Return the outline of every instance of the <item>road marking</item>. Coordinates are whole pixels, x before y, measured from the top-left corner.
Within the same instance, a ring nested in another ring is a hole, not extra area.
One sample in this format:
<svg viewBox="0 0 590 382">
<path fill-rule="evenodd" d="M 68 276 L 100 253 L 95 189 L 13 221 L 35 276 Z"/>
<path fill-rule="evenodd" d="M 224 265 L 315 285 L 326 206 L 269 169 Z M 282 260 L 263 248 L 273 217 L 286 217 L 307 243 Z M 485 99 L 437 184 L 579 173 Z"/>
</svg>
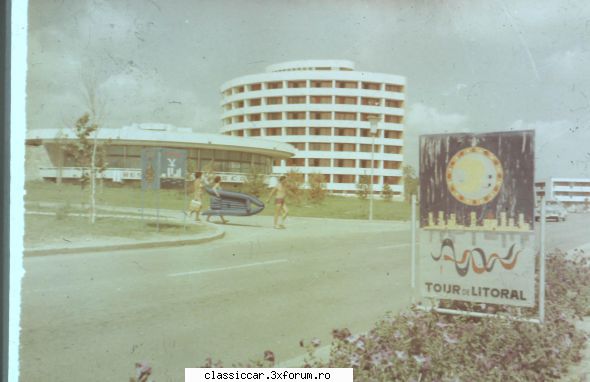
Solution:
<svg viewBox="0 0 590 382">
<path fill-rule="evenodd" d="M 384 246 L 378 247 L 378 249 L 385 249 L 396 248 L 407 247 L 411 245 L 410 243 L 405 243 L 407 244 L 400 244 Z"/>
<path fill-rule="evenodd" d="M 177 273 L 169 274 L 168 277 L 173 277 L 189 275 L 221 271 L 237 269 L 257 266 L 274 264 L 288 262 L 288 259 L 278 259 L 280 260 L 275 260 L 262 262 L 252 263 L 234 266 L 218 268 L 206 269 L 194 271 Z"/>
</svg>

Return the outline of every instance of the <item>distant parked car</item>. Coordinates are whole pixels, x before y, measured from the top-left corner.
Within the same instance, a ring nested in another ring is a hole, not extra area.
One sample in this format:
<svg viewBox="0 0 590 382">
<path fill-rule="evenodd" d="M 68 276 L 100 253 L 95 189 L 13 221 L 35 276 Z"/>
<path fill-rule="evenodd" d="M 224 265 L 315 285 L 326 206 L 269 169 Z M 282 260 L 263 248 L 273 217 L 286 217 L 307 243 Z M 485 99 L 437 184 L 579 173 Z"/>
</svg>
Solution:
<svg viewBox="0 0 590 382">
<path fill-rule="evenodd" d="M 545 217 L 546 221 L 550 220 L 554 220 L 558 222 L 560 221 L 564 221 L 567 219 L 568 213 L 566 209 L 562 205 L 553 203 L 547 203 L 545 207 Z M 541 215 L 539 206 L 535 211 L 535 220 L 540 222 Z"/>
</svg>

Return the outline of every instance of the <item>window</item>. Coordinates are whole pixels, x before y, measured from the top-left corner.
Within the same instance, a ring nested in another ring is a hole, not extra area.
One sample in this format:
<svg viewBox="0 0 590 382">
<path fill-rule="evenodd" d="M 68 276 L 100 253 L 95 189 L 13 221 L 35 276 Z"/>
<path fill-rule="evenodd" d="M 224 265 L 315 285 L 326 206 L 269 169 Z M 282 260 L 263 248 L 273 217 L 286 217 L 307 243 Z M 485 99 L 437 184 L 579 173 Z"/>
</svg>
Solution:
<svg viewBox="0 0 590 382">
<path fill-rule="evenodd" d="M 404 103 L 403 101 L 399 100 L 386 100 L 385 102 L 385 106 L 395 108 L 402 108 Z"/>
<path fill-rule="evenodd" d="M 404 88 L 402 85 L 388 84 L 385 85 L 385 89 L 386 91 L 397 92 L 403 92 Z"/>
<path fill-rule="evenodd" d="M 336 112 L 335 115 L 335 119 L 338 120 L 347 120 L 354 121 L 357 119 L 357 115 L 356 113 L 342 112 Z"/>
<path fill-rule="evenodd" d="M 343 151 L 352 152 L 356 151 L 356 149 L 355 144 L 351 143 L 335 143 L 334 147 L 334 151 Z"/>
<path fill-rule="evenodd" d="M 310 112 L 310 119 L 319 120 L 327 120 L 331 119 L 331 112 L 312 112 L 314 111 Z"/>
<path fill-rule="evenodd" d="M 235 88 L 234 87 L 234 92 L 237 93 L 243 93 L 244 91 L 244 86 L 240 86 Z"/>
<path fill-rule="evenodd" d="M 261 90 L 262 87 L 260 83 L 255 83 L 257 84 L 253 84 L 249 85 L 250 91 L 257 91 Z"/>
<path fill-rule="evenodd" d="M 269 136 L 278 136 L 282 135 L 282 133 L 281 128 L 267 128 L 266 131 L 266 135 Z"/>
<path fill-rule="evenodd" d="M 244 136 L 244 131 L 242 130 L 236 130 L 235 133 L 237 136 Z"/>
<path fill-rule="evenodd" d="M 306 133 L 306 128 L 304 127 L 288 127 L 287 130 L 287 135 L 305 135 Z"/>
<path fill-rule="evenodd" d="M 332 97 L 330 96 L 310 96 L 310 103 L 315 104 L 328 104 L 332 103 Z"/>
<path fill-rule="evenodd" d="M 354 175 L 344 175 L 337 174 L 333 175 L 334 181 L 334 183 L 355 183 Z"/>
<path fill-rule="evenodd" d="M 395 161 L 384 161 L 384 168 L 387 169 L 399 169 L 401 166 L 401 162 Z"/>
<path fill-rule="evenodd" d="M 371 160 L 360 160 L 359 163 L 359 167 L 362 168 L 371 168 Z M 376 160 L 374 161 L 373 162 L 373 168 L 380 168 L 380 161 Z"/>
<path fill-rule="evenodd" d="M 384 148 L 384 153 L 389 154 L 400 154 L 402 150 L 402 147 L 400 146 L 391 146 L 385 145 Z"/>
<path fill-rule="evenodd" d="M 268 82 L 267 85 L 267 89 L 280 89 L 284 86 L 283 85 L 281 81 L 277 81 L 273 82 Z"/>
<path fill-rule="evenodd" d="M 234 123 L 240 123 L 244 122 L 244 117 L 243 115 L 239 115 L 239 116 L 234 117 Z"/>
<path fill-rule="evenodd" d="M 238 102 L 234 102 L 233 107 L 235 109 L 243 108 L 244 106 L 244 102 L 242 101 L 236 101 Z"/>
<path fill-rule="evenodd" d="M 362 89 L 371 90 L 380 90 L 381 86 L 382 85 L 378 83 L 366 82 L 362 82 Z"/>
<path fill-rule="evenodd" d="M 402 123 L 403 119 L 403 117 L 402 116 L 392 115 L 386 115 L 384 121 L 388 123 Z"/>
<path fill-rule="evenodd" d="M 330 167 L 330 159 L 325 159 L 309 158 L 308 161 L 310 167 Z"/>
<path fill-rule="evenodd" d="M 305 150 L 306 148 L 306 144 L 302 142 L 289 142 L 293 147 L 299 150 Z"/>
<path fill-rule="evenodd" d="M 401 180 L 401 178 L 396 176 L 384 176 L 383 179 L 384 184 L 393 185 L 399 185 Z"/>
<path fill-rule="evenodd" d="M 302 104 L 306 103 L 306 97 L 304 96 L 291 96 L 287 97 L 287 103 L 290 104 Z"/>
<path fill-rule="evenodd" d="M 312 80 L 311 83 L 311 87 L 314 88 L 328 88 L 332 87 L 332 81 L 328 81 Z"/>
<path fill-rule="evenodd" d="M 290 158 L 286 160 L 286 166 L 292 167 L 293 166 L 305 166 L 305 159 L 303 158 Z"/>
<path fill-rule="evenodd" d="M 396 139 L 402 139 L 403 133 L 400 131 L 396 131 L 386 130 L 388 131 L 384 131 L 384 136 L 385 138 Z"/>
<path fill-rule="evenodd" d="M 310 127 L 310 135 L 314 135 L 317 136 L 319 135 L 324 136 L 328 136 L 332 135 L 331 130 L 331 128 L 327 127 Z"/>
<path fill-rule="evenodd" d="M 249 114 L 248 117 L 248 121 L 260 121 L 261 119 L 261 115 L 259 114 Z"/>
<path fill-rule="evenodd" d="M 312 151 L 331 151 L 331 147 L 330 143 L 322 143 L 313 142 L 309 143 L 309 150 Z"/>
<path fill-rule="evenodd" d="M 336 81 L 336 88 L 358 88 L 358 84 L 357 82 L 345 81 Z"/>
<path fill-rule="evenodd" d="M 288 81 L 288 83 L 287 83 L 289 88 L 305 88 L 306 86 L 306 81 L 304 80 L 300 81 Z"/>
<path fill-rule="evenodd" d="M 335 159 L 334 162 L 334 167 L 338 167 L 353 168 L 355 167 L 355 160 L 353 159 Z"/>
<path fill-rule="evenodd" d="M 261 134 L 260 129 L 250 129 L 249 132 L 249 136 L 253 137 L 260 136 Z"/>
<path fill-rule="evenodd" d="M 365 113 L 361 113 L 361 121 L 369 121 L 369 118 L 372 117 L 379 117 L 379 115 L 377 114 Z"/>
<path fill-rule="evenodd" d="M 256 98 L 254 99 L 250 99 L 248 102 L 249 106 L 260 106 L 261 104 L 261 100 L 260 98 Z"/>
<path fill-rule="evenodd" d="M 381 104 L 381 100 L 377 98 L 374 98 L 362 97 L 361 102 L 362 105 L 375 106 L 380 106 Z"/>
<path fill-rule="evenodd" d="M 267 105 L 271 105 L 282 104 L 283 103 L 282 98 L 283 97 L 269 97 L 266 99 L 266 103 Z"/>
<path fill-rule="evenodd" d="M 349 104 L 356 105 L 357 103 L 357 98 L 355 97 L 351 97 L 337 96 L 336 99 L 336 103 L 339 104 Z"/>
<path fill-rule="evenodd" d="M 371 137 L 371 132 L 370 128 L 362 128 L 360 131 L 360 136 L 363 137 Z M 381 130 L 377 129 L 376 134 L 375 132 L 375 137 L 380 137 L 380 134 Z"/>
<path fill-rule="evenodd" d="M 336 128 L 335 130 L 336 136 L 355 136 L 356 134 L 356 129 L 352 128 Z"/>
<path fill-rule="evenodd" d="M 287 119 L 292 120 L 302 120 L 306 118 L 306 112 L 287 112 Z"/>
<path fill-rule="evenodd" d="M 362 152 L 371 152 L 372 150 L 372 145 L 370 144 L 360 144 L 359 147 L 359 151 Z M 376 153 L 380 152 L 380 145 L 374 145 L 374 152 Z"/>
<path fill-rule="evenodd" d="M 282 113 L 280 112 L 275 112 L 271 113 L 266 113 L 266 119 L 269 120 L 281 120 L 282 118 Z"/>
</svg>

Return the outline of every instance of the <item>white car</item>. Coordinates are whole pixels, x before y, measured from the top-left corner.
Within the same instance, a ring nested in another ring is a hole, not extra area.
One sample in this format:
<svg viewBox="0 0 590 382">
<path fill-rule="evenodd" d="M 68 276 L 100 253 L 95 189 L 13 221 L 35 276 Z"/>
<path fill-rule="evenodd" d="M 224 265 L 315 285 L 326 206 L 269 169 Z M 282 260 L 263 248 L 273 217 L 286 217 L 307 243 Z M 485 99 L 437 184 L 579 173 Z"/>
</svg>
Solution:
<svg viewBox="0 0 590 382">
<path fill-rule="evenodd" d="M 546 204 L 545 209 L 545 218 L 546 220 L 564 221 L 567 219 L 568 213 L 564 207 L 559 204 Z M 535 211 L 535 220 L 540 222 L 540 209 L 538 206 Z"/>
</svg>

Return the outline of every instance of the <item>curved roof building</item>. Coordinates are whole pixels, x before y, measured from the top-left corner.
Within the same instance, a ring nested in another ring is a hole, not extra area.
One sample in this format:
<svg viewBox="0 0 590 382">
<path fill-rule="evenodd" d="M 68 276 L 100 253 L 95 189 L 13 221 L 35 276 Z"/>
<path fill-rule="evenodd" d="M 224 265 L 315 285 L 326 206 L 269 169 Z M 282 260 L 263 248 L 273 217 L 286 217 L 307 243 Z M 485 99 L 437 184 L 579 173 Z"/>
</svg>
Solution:
<svg viewBox="0 0 590 382">
<path fill-rule="evenodd" d="M 328 191 L 336 193 L 353 193 L 362 175 L 370 175 L 373 139 L 370 133 L 370 117 L 376 117 L 380 120 L 374 142 L 374 192 L 380 192 L 385 184 L 389 184 L 395 194 L 401 196 L 403 191 L 402 178 L 405 84 L 405 78 L 397 75 L 356 71 L 354 62 L 343 60 L 306 60 L 281 63 L 268 66 L 265 73 L 244 76 L 232 79 L 221 86 L 222 125 L 221 132 L 227 135 L 245 137 L 258 137 L 289 143 L 299 150 L 294 158 L 275 160 L 273 172 L 284 173 L 294 170 L 305 174 L 307 182 L 309 174 L 319 173 L 324 176 Z"/>
<path fill-rule="evenodd" d="M 226 136 L 219 134 L 208 134 L 194 133 L 190 128 L 179 128 L 164 124 L 135 124 L 118 129 L 102 128 L 97 131 L 98 143 L 105 143 L 107 168 L 102 177 L 123 182 L 129 180 L 136 181 L 141 179 L 141 148 L 154 147 L 186 149 L 188 154 L 188 168 L 192 171 L 201 170 L 210 163 L 215 172 L 220 175 L 224 183 L 242 183 L 245 175 L 253 171 L 265 174 L 271 174 L 273 161 L 291 158 L 297 150 L 285 143 L 269 140 Z M 44 146 L 48 154 L 51 165 L 39 169 L 41 178 L 57 178 L 60 165 L 63 178 L 78 178 L 81 172 L 78 164 L 73 162 L 73 159 L 64 154 L 63 145 L 75 139 L 73 129 L 37 129 L 27 131 L 26 144 L 32 146 Z"/>
</svg>

